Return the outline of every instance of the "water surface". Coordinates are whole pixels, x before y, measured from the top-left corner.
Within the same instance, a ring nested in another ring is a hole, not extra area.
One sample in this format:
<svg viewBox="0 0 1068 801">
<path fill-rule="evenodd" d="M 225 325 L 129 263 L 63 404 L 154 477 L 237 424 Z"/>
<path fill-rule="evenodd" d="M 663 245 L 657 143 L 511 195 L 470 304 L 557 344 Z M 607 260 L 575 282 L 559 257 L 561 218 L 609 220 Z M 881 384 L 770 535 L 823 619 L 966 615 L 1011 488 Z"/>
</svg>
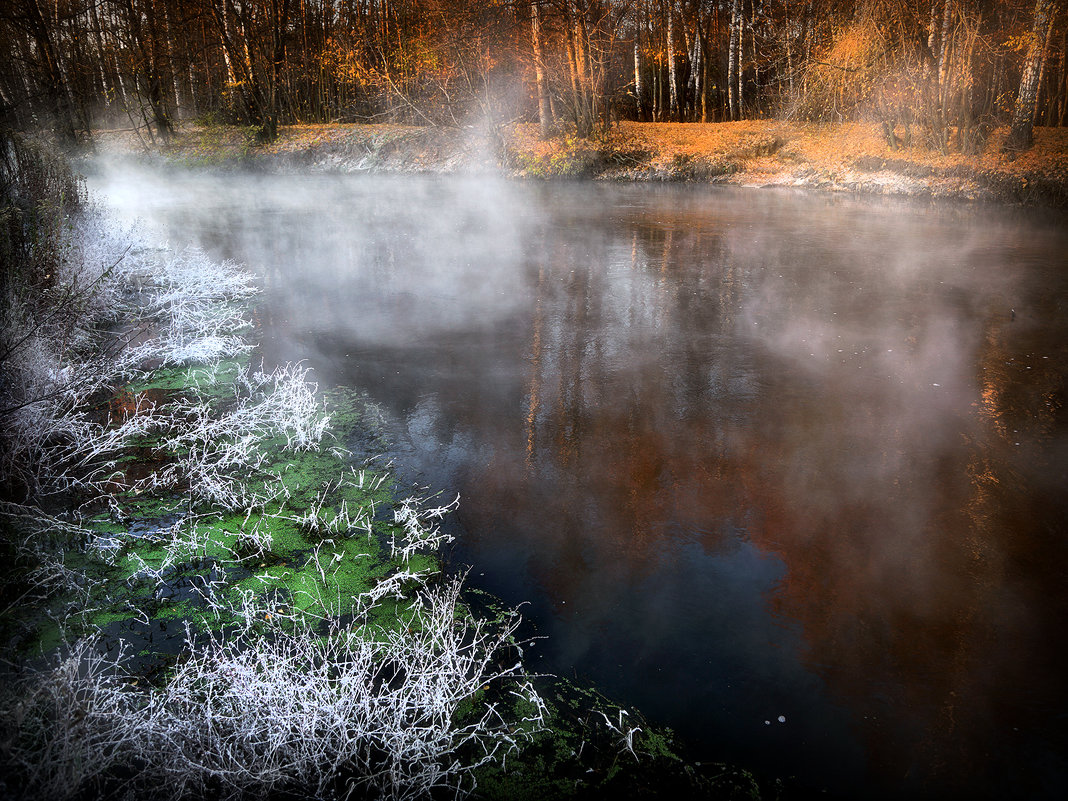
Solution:
<svg viewBox="0 0 1068 801">
<path fill-rule="evenodd" d="M 385 410 L 405 479 L 461 496 L 453 561 L 472 566 L 470 581 L 524 607 L 544 639 L 533 649 L 534 667 L 598 683 L 608 694 L 685 733 L 705 758 L 726 758 L 846 796 L 1060 797 L 1066 788 L 1065 585 L 1068 466 L 1068 236 L 1063 217 L 1035 212 L 684 186 L 523 185 L 473 179 L 119 174 L 94 181 L 116 207 L 166 231 L 174 243 L 193 242 L 261 272 L 266 290 L 258 320 L 267 361 L 307 359 L 321 383 L 362 387 Z"/>
</svg>

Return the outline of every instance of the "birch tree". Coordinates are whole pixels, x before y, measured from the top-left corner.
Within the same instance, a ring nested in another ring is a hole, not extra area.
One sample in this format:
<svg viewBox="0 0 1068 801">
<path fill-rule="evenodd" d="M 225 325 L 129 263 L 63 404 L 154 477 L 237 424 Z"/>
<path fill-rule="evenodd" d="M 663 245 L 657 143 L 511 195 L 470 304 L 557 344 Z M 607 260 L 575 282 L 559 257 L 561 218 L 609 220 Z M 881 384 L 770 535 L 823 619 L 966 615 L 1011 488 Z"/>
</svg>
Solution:
<svg viewBox="0 0 1068 801">
<path fill-rule="evenodd" d="M 1019 89 L 1014 107 L 1010 131 L 1006 144 L 1007 149 L 1024 150 L 1029 148 L 1033 141 L 1033 130 L 1034 118 L 1041 78 L 1047 51 L 1048 34 L 1054 17 L 1060 10 L 1060 0 L 1036 0 L 1030 37 Z"/>
</svg>

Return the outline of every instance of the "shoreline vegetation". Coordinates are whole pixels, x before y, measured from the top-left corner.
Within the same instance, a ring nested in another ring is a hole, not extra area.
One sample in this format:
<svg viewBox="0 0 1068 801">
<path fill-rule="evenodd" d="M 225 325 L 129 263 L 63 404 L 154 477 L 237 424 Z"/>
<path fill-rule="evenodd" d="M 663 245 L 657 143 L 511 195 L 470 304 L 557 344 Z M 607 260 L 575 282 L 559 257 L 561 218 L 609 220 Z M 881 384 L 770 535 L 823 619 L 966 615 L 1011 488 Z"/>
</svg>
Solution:
<svg viewBox="0 0 1068 801">
<path fill-rule="evenodd" d="M 526 671 L 517 612 L 462 589 L 463 575 L 448 575 L 436 553 L 447 538 L 437 524 L 456 504 L 406 495 L 371 450 L 382 445 L 374 406 L 353 392 L 315 386 L 303 365 L 257 366 L 253 319 L 256 280 L 236 265 L 215 263 L 198 251 L 160 248 L 132 230 L 118 230 L 89 200 L 62 160 L 33 143 L 14 136 L 3 143 L 3 287 L 0 412 L 3 416 L 0 605 L 4 658 L 0 679 L 0 790 L 10 798 L 202 798 L 283 797 L 416 799 L 443 795 L 489 799 L 652 798 L 670 790 L 680 797 L 759 798 L 782 789 L 732 765 L 684 761 L 671 735 L 588 689 Z"/>
<path fill-rule="evenodd" d="M 620 122 L 585 139 L 565 133 L 542 139 L 535 123 L 500 126 L 439 127 L 392 124 L 314 124 L 279 126 L 277 140 L 258 144 L 254 130 L 235 126 L 185 124 L 162 145 L 150 145 L 131 130 L 98 130 L 94 136 L 96 154 L 105 157 L 139 155 L 179 166 L 285 171 L 469 174 L 490 172 L 518 179 L 578 179 L 696 183 L 1000 203 L 1068 209 L 1068 128 L 1035 127 L 1033 146 L 1022 153 L 1005 148 L 1009 128 L 995 129 L 979 154 L 941 153 L 921 143 L 908 144 L 909 131 L 900 126 L 894 131 L 895 147 L 890 147 L 884 126 L 862 122 L 833 124 L 753 120 L 721 123 L 660 123 Z"/>
</svg>

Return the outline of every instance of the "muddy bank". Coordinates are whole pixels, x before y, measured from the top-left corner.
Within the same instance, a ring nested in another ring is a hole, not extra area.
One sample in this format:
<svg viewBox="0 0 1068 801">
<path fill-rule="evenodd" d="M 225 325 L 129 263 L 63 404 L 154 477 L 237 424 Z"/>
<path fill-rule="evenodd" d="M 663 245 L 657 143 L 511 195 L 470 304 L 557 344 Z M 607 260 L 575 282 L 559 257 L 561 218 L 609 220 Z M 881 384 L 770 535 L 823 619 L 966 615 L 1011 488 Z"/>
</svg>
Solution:
<svg viewBox="0 0 1068 801">
<path fill-rule="evenodd" d="M 908 131 L 897 130 L 898 146 L 890 148 L 881 127 L 851 123 L 831 126 L 768 121 L 711 124 L 621 123 L 587 141 L 564 135 L 541 141 L 533 124 L 497 127 L 439 128 L 393 125 L 308 125 L 284 127 L 277 142 L 261 147 L 241 128 L 186 126 L 167 143 L 150 143 L 128 131 L 99 131 L 96 147 L 101 155 L 142 153 L 151 158 L 158 154 L 177 165 L 286 171 L 418 173 L 464 173 L 501 172 L 512 177 L 535 179 L 588 179 L 630 181 L 681 181 L 761 187 L 783 187 L 894 196 L 942 198 L 1068 208 L 1068 129 L 1036 128 L 1034 147 L 1022 154 L 1003 149 L 1005 130 L 994 131 L 981 154 L 940 153 L 918 144 L 906 145 Z"/>
</svg>

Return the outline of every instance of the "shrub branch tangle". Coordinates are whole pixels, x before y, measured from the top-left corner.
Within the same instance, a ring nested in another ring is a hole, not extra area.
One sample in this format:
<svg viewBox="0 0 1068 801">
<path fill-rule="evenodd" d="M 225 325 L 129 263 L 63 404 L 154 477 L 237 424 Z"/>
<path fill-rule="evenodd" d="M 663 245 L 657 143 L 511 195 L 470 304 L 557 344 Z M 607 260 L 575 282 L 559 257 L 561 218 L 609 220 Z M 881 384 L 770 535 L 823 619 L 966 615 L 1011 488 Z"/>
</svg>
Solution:
<svg viewBox="0 0 1068 801">
<path fill-rule="evenodd" d="M 459 581 L 420 589 L 410 630 L 381 629 L 376 637 L 347 629 L 326 638 L 310 625 L 263 624 L 265 610 L 244 607 L 246 625 L 238 634 L 192 636 L 196 644 L 160 689 L 137 688 L 138 677 L 123 668 L 121 656 L 106 656 L 96 642 L 81 639 L 49 672 L 29 677 L 6 710 L 19 734 L 7 755 L 29 784 L 27 797 L 64 798 L 117 770 L 137 768 L 131 784 L 155 798 L 260 796 L 275 789 L 299 790 L 315 797 L 424 798 L 432 789 L 471 790 L 470 773 L 487 761 L 499 759 L 542 727 L 544 707 L 518 665 L 500 668 L 494 659 L 515 630 L 516 621 L 494 629 L 479 621 L 456 623 L 464 614 L 458 605 Z M 507 719 L 493 703 L 458 724 L 457 712 L 490 685 L 506 683 L 531 711 L 524 720 Z"/>
</svg>

